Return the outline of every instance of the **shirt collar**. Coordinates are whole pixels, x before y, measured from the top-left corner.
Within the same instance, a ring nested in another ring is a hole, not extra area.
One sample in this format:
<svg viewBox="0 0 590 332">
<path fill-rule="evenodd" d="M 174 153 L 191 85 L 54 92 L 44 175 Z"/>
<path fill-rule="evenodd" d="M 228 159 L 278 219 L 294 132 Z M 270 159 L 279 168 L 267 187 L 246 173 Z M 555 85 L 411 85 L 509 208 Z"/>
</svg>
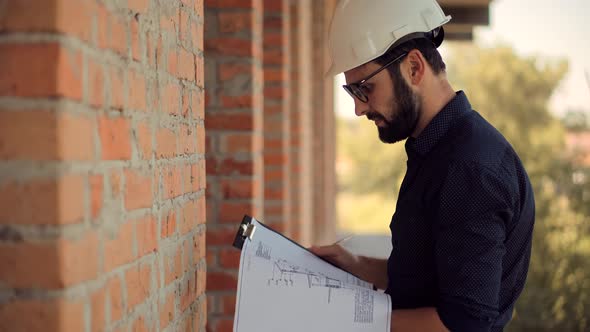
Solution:
<svg viewBox="0 0 590 332">
<path fill-rule="evenodd" d="M 414 156 L 425 156 L 440 140 L 448 131 L 456 120 L 463 115 L 472 110 L 471 106 L 466 96 L 463 91 L 458 91 L 453 99 L 434 117 L 417 138 L 409 137 L 406 142 L 405 146 L 407 154 L 410 159 Z"/>
</svg>

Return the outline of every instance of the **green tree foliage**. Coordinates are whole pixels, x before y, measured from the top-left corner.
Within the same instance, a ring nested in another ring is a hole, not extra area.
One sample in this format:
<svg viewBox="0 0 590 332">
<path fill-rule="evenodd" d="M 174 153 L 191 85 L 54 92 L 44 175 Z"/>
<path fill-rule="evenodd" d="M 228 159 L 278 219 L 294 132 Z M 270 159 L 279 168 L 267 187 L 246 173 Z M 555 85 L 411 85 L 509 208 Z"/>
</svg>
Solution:
<svg viewBox="0 0 590 332">
<path fill-rule="evenodd" d="M 548 62 L 539 58 L 518 56 L 511 48 L 503 46 L 485 49 L 470 45 L 454 45 L 453 54 L 447 60 L 449 78 L 455 89 L 465 91 L 474 109 L 501 131 L 514 147 L 523 161 L 533 184 L 537 206 L 532 258 L 526 287 L 517 304 L 510 331 L 587 331 L 590 326 L 590 196 L 575 194 L 587 189 L 588 183 L 572 181 L 573 166 L 564 153 L 565 141 L 565 129 L 561 121 L 550 113 L 547 106 L 549 99 L 568 69 L 565 61 Z M 402 144 L 386 145 L 378 140 L 376 128 L 369 121 L 357 119 L 352 122 L 339 120 L 339 153 L 345 166 L 339 170 L 341 189 L 360 195 L 378 192 L 393 200 L 405 171 L 406 155 Z M 355 205 L 346 205 L 345 209 L 356 209 Z M 347 211 L 340 211 L 343 216 Z M 385 225 L 389 220 L 382 220 Z"/>
</svg>

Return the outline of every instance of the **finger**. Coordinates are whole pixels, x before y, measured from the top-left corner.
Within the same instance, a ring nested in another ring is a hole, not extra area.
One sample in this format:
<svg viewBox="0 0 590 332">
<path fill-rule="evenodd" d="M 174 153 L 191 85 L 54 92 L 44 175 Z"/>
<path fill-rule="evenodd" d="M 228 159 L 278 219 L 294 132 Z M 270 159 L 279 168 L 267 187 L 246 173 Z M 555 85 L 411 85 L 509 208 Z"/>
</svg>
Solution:
<svg viewBox="0 0 590 332">
<path fill-rule="evenodd" d="M 343 248 L 339 245 L 331 245 L 327 246 L 322 246 L 312 247 L 310 251 L 319 256 L 326 257 L 334 256 L 338 256 L 342 254 L 343 252 Z"/>
</svg>

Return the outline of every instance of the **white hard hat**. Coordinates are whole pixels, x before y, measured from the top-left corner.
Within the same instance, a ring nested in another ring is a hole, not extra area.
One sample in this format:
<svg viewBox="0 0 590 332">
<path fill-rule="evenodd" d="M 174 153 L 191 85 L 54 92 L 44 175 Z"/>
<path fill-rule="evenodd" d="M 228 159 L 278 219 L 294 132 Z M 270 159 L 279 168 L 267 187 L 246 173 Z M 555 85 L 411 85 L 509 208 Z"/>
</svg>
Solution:
<svg viewBox="0 0 590 332">
<path fill-rule="evenodd" d="M 444 37 L 442 26 L 450 21 L 451 17 L 445 15 L 438 3 L 434 0 L 340 0 L 333 15 L 329 33 L 329 46 L 332 60 L 332 64 L 326 75 L 335 75 L 359 66 L 375 59 L 382 55 L 395 43 L 434 32 L 435 44 L 438 48 Z"/>
</svg>

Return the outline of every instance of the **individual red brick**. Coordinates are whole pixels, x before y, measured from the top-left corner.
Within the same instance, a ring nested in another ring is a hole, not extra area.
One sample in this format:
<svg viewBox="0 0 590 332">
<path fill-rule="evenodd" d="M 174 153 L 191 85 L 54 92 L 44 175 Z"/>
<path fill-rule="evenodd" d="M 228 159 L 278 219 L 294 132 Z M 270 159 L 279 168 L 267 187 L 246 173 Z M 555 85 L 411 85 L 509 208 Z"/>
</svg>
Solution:
<svg viewBox="0 0 590 332">
<path fill-rule="evenodd" d="M 180 247 L 178 246 L 175 250 L 165 255 L 164 260 L 164 265 L 165 285 L 169 284 L 181 276 L 182 272 L 182 258 L 181 254 L 182 254 Z"/>
<path fill-rule="evenodd" d="M 183 154 L 190 155 L 197 153 L 197 132 L 195 127 L 186 125 L 182 125 L 180 130 L 179 135 L 180 146 Z"/>
<path fill-rule="evenodd" d="M 16 243 L 5 242 L 0 244 L 0 279 L 6 287 L 17 288 L 24 288 L 61 289 L 81 282 L 93 279 L 98 275 L 98 242 L 96 234 L 89 232 L 79 239 L 75 240 L 60 239 L 41 243 L 20 242 Z"/>
<path fill-rule="evenodd" d="M 176 213 L 174 209 L 172 209 L 166 214 L 165 218 L 162 219 L 161 224 L 161 238 L 163 239 L 172 235 L 176 232 Z"/>
<path fill-rule="evenodd" d="M 231 80 L 242 75 L 252 75 L 253 69 L 252 65 L 239 63 L 231 63 L 216 67 L 218 70 L 219 80 L 226 81 Z"/>
<path fill-rule="evenodd" d="M 220 203 L 219 218 L 219 223 L 239 223 L 242 219 L 245 214 L 254 215 L 255 208 L 252 202 L 250 201 L 243 202 L 239 201 L 235 202 L 231 201 L 225 201 Z"/>
<path fill-rule="evenodd" d="M 162 299 L 166 299 L 164 301 L 160 300 L 158 310 L 160 318 L 160 330 L 164 330 L 171 323 L 176 319 L 175 310 L 175 292 L 171 291 Z"/>
<path fill-rule="evenodd" d="M 271 182 L 282 181 L 283 179 L 284 174 L 282 168 L 280 169 L 274 169 L 276 170 L 269 169 L 265 169 L 265 182 Z"/>
<path fill-rule="evenodd" d="M 92 160 L 94 157 L 93 122 L 86 116 L 42 110 L 20 111 L 10 111 L 0 110 L 0 158 L 10 160 Z"/>
<path fill-rule="evenodd" d="M 252 175 L 254 170 L 254 160 L 239 160 L 232 158 L 227 158 L 215 162 L 219 165 L 217 165 L 216 173 L 219 175 Z M 207 163 L 210 162 L 208 158 Z"/>
<path fill-rule="evenodd" d="M 182 104 L 181 105 L 182 111 L 182 115 L 185 119 L 191 117 L 190 111 L 191 111 L 190 103 L 189 102 L 191 94 L 191 91 L 187 89 L 184 89 L 182 95 L 181 100 Z"/>
<path fill-rule="evenodd" d="M 197 128 L 197 153 L 200 155 L 204 155 L 206 150 L 206 136 L 205 127 L 201 125 L 200 124 Z"/>
<path fill-rule="evenodd" d="M 223 199 L 245 199 L 253 197 L 253 189 L 254 185 L 252 179 L 220 179 L 221 189 L 221 194 Z"/>
<path fill-rule="evenodd" d="M 135 230 L 135 223 L 129 221 L 119 226 L 119 227 L 114 235 L 107 235 L 104 241 L 104 271 L 108 272 L 124 264 L 130 263 L 136 257 L 133 251 L 134 236 Z"/>
<path fill-rule="evenodd" d="M 125 75 L 124 71 L 119 68 L 112 67 L 110 74 L 110 97 L 111 95 L 110 102 L 111 100 L 110 107 L 117 109 L 122 109 L 124 105 L 124 100 L 126 91 L 124 87 Z"/>
<path fill-rule="evenodd" d="M 202 90 L 205 86 L 203 80 L 205 76 L 205 60 L 202 55 L 198 55 L 196 56 L 195 57 L 195 83 L 196 81 L 198 88 L 199 86 Z M 201 33 L 202 35 L 203 31 L 201 28 Z M 203 49 L 201 46 L 199 49 Z"/>
<path fill-rule="evenodd" d="M 284 154 L 283 154 L 279 152 L 275 153 L 265 153 L 264 156 L 264 163 L 265 165 L 276 166 L 284 165 L 285 163 L 285 158 Z"/>
<path fill-rule="evenodd" d="M 201 180 L 199 179 L 200 165 L 197 163 L 198 164 L 194 164 L 190 165 L 190 171 L 186 172 L 185 170 L 185 188 L 189 187 L 191 192 L 196 192 L 200 190 L 200 182 Z"/>
<path fill-rule="evenodd" d="M 285 55 L 283 50 L 279 49 L 268 49 L 264 51 L 263 60 L 264 64 L 267 65 L 285 65 L 287 60 L 287 58 Z M 293 74 L 292 81 L 297 82 L 295 74 Z"/>
<path fill-rule="evenodd" d="M 189 262 L 190 266 L 194 266 L 193 267 L 198 265 L 201 259 L 201 257 L 199 257 L 200 251 L 200 247 L 202 246 L 206 246 L 205 240 L 203 237 L 203 242 L 200 242 L 200 239 L 199 234 L 205 232 L 201 229 L 200 233 L 192 235 L 191 240 L 192 245 L 190 249 L 191 251 L 192 260 Z"/>
<path fill-rule="evenodd" d="M 84 308 L 82 301 L 59 298 L 42 300 L 36 299 L 16 299 L 0 305 L 0 331 L 60 331 L 69 332 L 82 331 L 85 329 Z"/>
<path fill-rule="evenodd" d="M 233 315 L 235 310 L 236 302 L 236 294 L 226 294 L 228 295 L 223 295 L 221 296 L 222 310 L 223 314 L 229 315 Z M 231 255 L 235 255 L 235 249 L 233 254 Z M 238 261 L 239 259 L 239 251 L 238 253 Z"/>
<path fill-rule="evenodd" d="M 153 326 L 149 325 L 147 320 L 146 319 L 143 315 L 139 315 L 141 316 L 138 316 L 132 321 L 131 326 L 131 331 L 136 332 L 149 332 L 154 331 Z"/>
<path fill-rule="evenodd" d="M 245 31 L 249 31 L 252 29 L 253 13 L 246 11 L 242 11 L 238 12 L 219 12 L 218 17 L 219 23 L 219 31 L 222 33 L 235 33 Z"/>
<path fill-rule="evenodd" d="M 136 110 L 140 110 L 145 111 L 147 103 L 146 86 L 146 82 L 144 76 L 138 72 L 132 71 L 129 76 L 129 108 Z"/>
<path fill-rule="evenodd" d="M 156 251 L 157 249 L 157 227 L 156 222 L 154 218 L 150 216 L 143 218 L 135 221 L 136 225 L 137 248 L 139 257 L 143 256 Z"/>
<path fill-rule="evenodd" d="M 90 105 L 97 107 L 102 107 L 104 104 L 104 97 L 105 93 L 104 84 L 104 69 L 103 65 L 97 62 L 93 59 L 88 59 L 88 86 L 89 96 L 88 96 Z"/>
<path fill-rule="evenodd" d="M 286 39 L 285 40 L 285 35 L 281 32 L 280 31 L 276 32 L 268 32 L 268 31 L 264 33 L 263 38 L 263 47 L 266 49 L 270 49 L 278 47 L 278 48 L 282 47 Z"/>
<path fill-rule="evenodd" d="M 206 222 L 206 197 L 203 195 L 197 199 L 198 203 L 197 218 L 197 223 L 200 224 L 205 224 Z M 204 237 L 203 235 L 203 239 L 204 241 Z"/>
<path fill-rule="evenodd" d="M 157 146 L 156 153 L 156 159 L 164 158 L 168 158 L 172 157 L 176 155 L 177 148 L 176 143 L 176 136 L 175 132 L 169 129 L 165 128 L 160 128 L 156 135 Z"/>
<path fill-rule="evenodd" d="M 201 319 L 201 315 L 206 316 L 207 312 L 206 311 L 202 311 L 198 310 L 197 311 L 195 315 L 193 315 L 193 331 L 201 331 L 202 320 Z"/>
<path fill-rule="evenodd" d="M 205 8 L 232 9 L 258 9 L 262 7 L 262 1 L 250 0 L 205 0 Z"/>
<path fill-rule="evenodd" d="M 96 11 L 94 1 L 88 1 L 67 0 L 53 1 L 40 1 L 29 0 L 25 1 L 9 1 L 2 7 L 5 14 L 0 17 L 0 31 L 43 32 L 55 32 L 77 37 L 85 41 L 90 40 L 91 30 L 88 24 L 92 19 L 92 15 Z"/>
<path fill-rule="evenodd" d="M 113 276 L 107 283 L 107 287 L 109 295 L 111 315 L 111 322 L 115 322 L 121 320 L 125 308 L 123 300 L 123 293 L 121 279 L 117 276 Z"/>
<path fill-rule="evenodd" d="M 278 86 L 265 86 L 264 90 L 264 94 L 265 98 L 281 100 L 284 98 L 286 90 L 284 87 Z"/>
<path fill-rule="evenodd" d="M 108 44 L 110 48 L 118 53 L 123 56 L 126 56 L 128 51 L 127 45 L 127 23 L 121 18 L 115 15 L 112 15 L 110 21 L 110 36 Z"/>
<path fill-rule="evenodd" d="M 265 151 L 275 151 L 282 152 L 283 150 L 284 143 L 285 143 L 283 138 L 272 138 L 266 137 L 264 141 L 264 147 Z"/>
<path fill-rule="evenodd" d="M 169 74 L 174 75 L 172 76 L 177 76 L 179 68 L 179 55 L 176 49 L 168 51 L 168 59 L 167 66 Z"/>
<path fill-rule="evenodd" d="M 137 139 L 138 150 L 140 154 L 140 158 L 144 159 L 151 159 L 152 155 L 152 131 L 149 123 L 143 122 L 138 125 L 136 133 Z"/>
<path fill-rule="evenodd" d="M 139 22 L 135 19 L 132 19 L 130 23 L 131 48 L 131 52 L 132 58 L 135 61 L 141 61 L 140 41 L 142 37 L 141 34 Z"/>
<path fill-rule="evenodd" d="M 196 280 L 194 274 L 189 274 L 184 280 L 181 290 L 180 303 L 180 308 L 181 312 L 184 312 L 194 300 L 196 297 Z M 189 329 L 190 331 L 190 324 Z"/>
<path fill-rule="evenodd" d="M 265 13 L 283 13 L 284 10 L 288 10 L 288 2 L 280 1 L 267 0 L 263 0 L 264 10 Z"/>
<path fill-rule="evenodd" d="M 82 99 L 82 57 L 80 51 L 71 51 L 56 43 L 44 43 L 42 44 L 4 44 L 0 45 L 0 85 L 0 95 L 22 97 L 63 97 L 78 100 Z"/>
<path fill-rule="evenodd" d="M 253 57 L 259 57 L 261 53 L 260 47 L 256 47 L 252 41 L 248 39 L 241 39 L 229 37 L 221 37 L 219 38 L 207 38 L 204 43 L 205 51 L 212 56 L 219 56 L 217 55 L 226 56 Z"/>
<path fill-rule="evenodd" d="M 221 97 L 221 101 L 222 107 L 227 108 L 250 108 L 254 107 L 254 97 L 249 94 L 247 95 L 241 95 L 237 96 L 223 95 Z"/>
<path fill-rule="evenodd" d="M 119 117 L 117 118 L 108 118 L 102 115 L 99 119 L 99 133 L 102 150 L 102 159 L 107 160 L 127 160 L 131 159 L 131 138 L 130 123 L 128 119 Z"/>
<path fill-rule="evenodd" d="M 195 81 L 195 56 L 191 53 L 181 48 L 178 53 L 179 58 L 178 59 L 179 62 L 178 67 L 178 73 L 179 77 L 189 81 Z"/>
<path fill-rule="evenodd" d="M 217 291 L 232 290 L 236 290 L 237 286 L 237 277 L 233 274 L 225 272 L 217 271 L 207 271 L 207 287 L 208 291 Z"/>
<path fill-rule="evenodd" d="M 84 215 L 84 177 L 75 175 L 69 175 L 55 179 L 41 179 L 23 183 L 6 182 L 0 186 L 0 224 L 41 225 L 56 225 L 71 224 L 81 222 Z"/>
<path fill-rule="evenodd" d="M 99 332 L 104 330 L 106 326 L 106 317 L 105 310 L 107 290 L 101 287 L 97 290 L 91 294 L 91 299 L 90 303 L 91 307 L 91 314 L 90 318 L 91 324 L 91 332 Z"/>
<path fill-rule="evenodd" d="M 144 264 L 138 264 L 128 269 L 125 273 L 125 282 L 127 290 L 127 303 L 128 309 L 132 309 L 139 304 L 144 302 L 151 292 L 151 268 L 150 264 L 142 263 Z"/>
<path fill-rule="evenodd" d="M 126 184 L 125 197 L 125 206 L 127 210 L 131 210 L 141 208 L 146 208 L 151 207 L 153 201 L 152 184 L 152 175 L 145 171 L 139 171 L 129 169 L 125 171 Z"/>
<path fill-rule="evenodd" d="M 197 164 L 193 164 L 193 165 L 188 164 L 183 166 L 182 175 L 182 179 L 183 183 L 184 193 L 190 193 L 195 192 L 198 190 L 194 190 L 194 184 L 196 183 L 198 184 Z"/>
<path fill-rule="evenodd" d="M 235 269 L 239 268 L 240 258 L 240 251 L 238 251 L 233 248 L 229 248 L 227 249 L 222 249 L 219 254 L 220 260 L 220 266 L 223 268 L 231 268 L 231 269 L 235 268 Z"/>
<path fill-rule="evenodd" d="M 216 225 L 214 228 L 209 226 L 207 227 L 206 234 L 206 242 L 208 246 L 228 245 L 232 244 L 236 233 L 236 229 L 228 225 Z"/>
<path fill-rule="evenodd" d="M 199 48 L 200 41 L 202 41 L 204 37 L 204 36 L 199 35 L 199 23 L 195 20 L 191 20 L 189 23 L 189 28 L 190 28 L 189 32 L 190 44 L 194 49 L 202 49 L 203 48 Z"/>
<path fill-rule="evenodd" d="M 162 195 L 162 199 L 170 199 L 178 196 L 182 193 L 181 168 L 178 166 L 169 166 L 161 168 L 161 171 L 163 188 Z"/>
<path fill-rule="evenodd" d="M 265 199 L 272 200 L 282 200 L 283 198 L 283 192 L 282 188 L 278 187 L 270 188 L 267 186 L 265 189 Z"/>
<path fill-rule="evenodd" d="M 286 71 L 281 68 L 270 68 L 268 67 L 264 69 L 264 80 L 265 84 L 270 83 L 277 83 L 284 82 L 287 78 Z"/>
<path fill-rule="evenodd" d="M 178 114 L 180 107 L 180 93 L 181 89 L 179 85 L 171 83 L 166 86 L 164 90 L 164 97 L 162 103 L 162 109 L 165 113 L 172 114 Z"/>
<path fill-rule="evenodd" d="M 214 130 L 218 129 L 223 130 L 240 130 L 251 131 L 254 127 L 254 120 L 252 112 L 228 113 L 214 112 L 216 113 L 208 113 L 205 122 L 205 127 L 209 130 Z"/>
<path fill-rule="evenodd" d="M 188 11 L 183 10 L 181 6 L 181 8 L 179 12 L 179 37 L 181 42 L 190 42 L 190 19 Z"/>
<path fill-rule="evenodd" d="M 183 235 L 191 231 L 195 228 L 198 223 L 198 201 L 189 201 L 183 204 L 179 228 L 180 234 Z"/>
<path fill-rule="evenodd" d="M 252 134 L 248 133 L 247 135 L 246 133 L 242 134 L 227 134 L 222 136 L 221 141 L 221 151 L 225 153 L 231 154 L 240 153 L 251 153 L 253 150 L 253 141 Z"/>
<path fill-rule="evenodd" d="M 98 217 L 102 208 L 104 197 L 103 198 L 104 186 L 103 175 L 96 175 L 89 178 L 91 195 L 90 193 L 91 205 L 91 217 L 94 218 Z"/>
</svg>

